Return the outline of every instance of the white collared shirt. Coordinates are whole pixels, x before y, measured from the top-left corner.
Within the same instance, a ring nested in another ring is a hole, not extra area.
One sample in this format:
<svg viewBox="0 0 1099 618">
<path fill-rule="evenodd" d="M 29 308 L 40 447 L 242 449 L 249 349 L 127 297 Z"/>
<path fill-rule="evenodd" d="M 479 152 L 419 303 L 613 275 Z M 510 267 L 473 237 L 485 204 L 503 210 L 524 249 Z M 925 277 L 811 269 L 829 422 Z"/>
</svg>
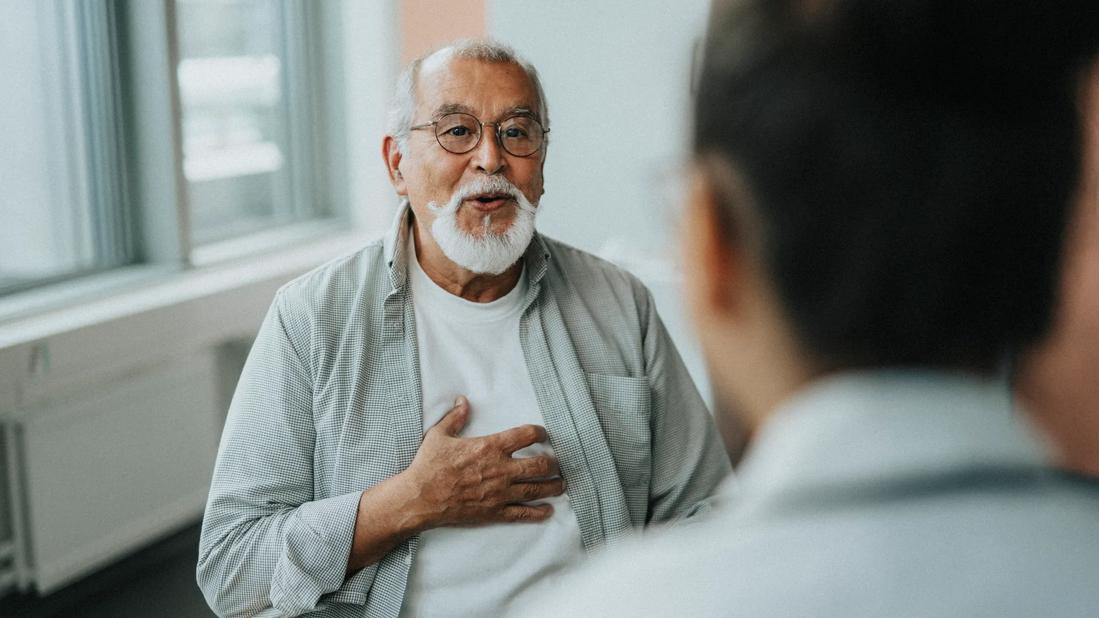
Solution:
<svg viewBox="0 0 1099 618">
<path fill-rule="evenodd" d="M 553 599 L 534 597 L 515 613 L 551 616 L 880 616 L 903 617 L 952 616 L 1099 616 L 1099 491 L 1062 480 L 1049 471 L 1046 453 L 1013 408 L 1006 384 L 946 373 L 882 371 L 844 374 L 823 379 L 796 394 L 768 419 L 747 453 L 735 486 L 725 483 L 708 520 L 600 556 L 564 582 L 570 594 Z"/>
</svg>

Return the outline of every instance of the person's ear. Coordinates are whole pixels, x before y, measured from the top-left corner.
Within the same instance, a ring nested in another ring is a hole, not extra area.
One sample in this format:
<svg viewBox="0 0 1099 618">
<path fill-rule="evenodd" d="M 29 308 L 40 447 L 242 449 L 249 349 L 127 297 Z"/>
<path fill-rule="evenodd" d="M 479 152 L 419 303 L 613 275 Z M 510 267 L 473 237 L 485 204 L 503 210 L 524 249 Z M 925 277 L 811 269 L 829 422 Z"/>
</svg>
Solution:
<svg viewBox="0 0 1099 618">
<path fill-rule="evenodd" d="M 681 242 L 688 298 L 697 320 L 706 322 L 735 318 L 743 303 L 747 257 L 729 216 L 725 215 L 712 183 L 700 169 L 691 174 L 686 200 Z"/>
<path fill-rule="evenodd" d="M 382 145 L 382 155 L 385 162 L 389 179 L 397 194 L 401 196 L 407 196 L 407 187 L 402 173 L 400 167 L 403 155 L 396 139 L 392 136 L 386 135 L 383 140 Z"/>
<path fill-rule="evenodd" d="M 540 199 L 545 193 L 545 180 L 544 169 L 547 158 L 548 150 L 548 141 L 542 145 L 541 161 L 539 170 L 539 174 L 541 179 L 541 186 L 539 194 Z"/>
</svg>

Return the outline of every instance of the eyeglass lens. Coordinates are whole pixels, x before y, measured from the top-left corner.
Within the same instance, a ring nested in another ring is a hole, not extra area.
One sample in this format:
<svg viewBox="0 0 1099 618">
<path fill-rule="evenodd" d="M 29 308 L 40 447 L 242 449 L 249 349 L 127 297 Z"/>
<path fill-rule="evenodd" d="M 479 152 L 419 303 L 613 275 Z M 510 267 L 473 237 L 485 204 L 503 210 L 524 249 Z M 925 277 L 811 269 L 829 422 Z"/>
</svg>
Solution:
<svg viewBox="0 0 1099 618">
<path fill-rule="evenodd" d="M 482 126 L 476 117 L 463 113 L 451 113 L 440 118 L 436 125 L 436 136 L 440 145 L 450 153 L 463 154 L 472 150 L 478 145 L 481 137 Z M 532 118 L 525 116 L 512 116 L 498 123 L 498 131 L 502 148 L 514 156 L 524 157 L 534 153 L 541 147 L 544 136 L 544 132 L 540 124 Z"/>
</svg>

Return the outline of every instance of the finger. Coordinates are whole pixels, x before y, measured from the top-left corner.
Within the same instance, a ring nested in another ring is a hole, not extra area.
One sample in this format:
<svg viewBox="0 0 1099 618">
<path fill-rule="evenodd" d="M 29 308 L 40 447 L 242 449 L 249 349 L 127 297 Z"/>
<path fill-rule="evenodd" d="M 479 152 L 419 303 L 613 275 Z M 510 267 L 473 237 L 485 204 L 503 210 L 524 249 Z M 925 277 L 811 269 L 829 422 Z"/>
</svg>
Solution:
<svg viewBox="0 0 1099 618">
<path fill-rule="evenodd" d="M 546 441 L 547 435 L 545 428 L 538 425 L 522 425 L 485 437 L 494 442 L 505 454 L 511 454 L 530 445 Z"/>
<path fill-rule="evenodd" d="M 552 505 L 546 504 L 538 504 L 536 505 L 509 505 L 500 509 L 500 521 L 509 522 L 526 522 L 530 523 L 543 522 L 554 514 Z"/>
<path fill-rule="evenodd" d="M 560 468 L 556 458 L 548 456 L 538 456 L 534 457 L 514 459 L 511 466 L 512 478 L 516 481 L 542 480 L 560 476 Z"/>
<path fill-rule="evenodd" d="M 516 483 L 510 486 L 507 493 L 510 502 L 528 502 L 561 495 L 564 492 L 565 486 L 564 480 L 559 478 L 543 481 L 537 481 L 521 483 Z"/>
<path fill-rule="evenodd" d="M 456 399 L 454 407 L 445 414 L 435 425 L 432 430 L 437 429 L 452 437 L 458 436 L 468 421 L 469 415 L 469 402 L 464 396 L 460 396 Z"/>
</svg>

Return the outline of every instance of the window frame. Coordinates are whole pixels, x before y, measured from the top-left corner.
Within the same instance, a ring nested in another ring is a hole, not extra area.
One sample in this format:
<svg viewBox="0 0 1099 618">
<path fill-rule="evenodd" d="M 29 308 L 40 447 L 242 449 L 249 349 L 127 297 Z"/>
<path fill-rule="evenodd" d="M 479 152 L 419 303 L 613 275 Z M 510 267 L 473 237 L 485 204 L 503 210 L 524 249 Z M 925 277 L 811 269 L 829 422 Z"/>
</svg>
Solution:
<svg viewBox="0 0 1099 618">
<path fill-rule="evenodd" d="M 58 2 L 58 12 L 77 36 L 67 36 L 65 56 L 76 59 L 64 68 L 75 92 L 59 96 L 77 96 L 77 105 L 58 105 L 59 110 L 74 117 L 66 139 L 75 145 L 67 160 L 76 189 L 90 205 L 84 224 L 91 226 L 96 267 L 76 270 L 0 289 L 0 323 L 25 313 L 25 307 L 44 304 L 17 297 L 47 297 L 62 284 L 69 285 L 75 280 L 133 281 L 132 272 L 145 267 L 162 278 L 166 271 L 181 271 L 260 254 L 346 229 L 351 218 L 345 186 L 348 181 L 345 144 L 339 139 L 343 114 L 339 70 L 324 61 L 341 52 L 340 3 L 277 0 L 283 27 L 280 37 L 286 65 L 283 74 L 289 202 L 288 222 L 206 244 L 196 244 L 191 223 L 192 207 L 183 168 L 182 110 L 178 80 L 179 50 L 175 0 L 107 0 L 103 2 Z M 115 270 L 126 270 L 126 277 L 111 276 Z M 56 294 L 71 303 L 70 294 Z"/>
<path fill-rule="evenodd" d="M 75 212 L 65 212 L 63 216 L 90 238 L 87 247 L 76 252 L 86 254 L 91 263 L 0 288 L 0 297 L 8 297 L 41 287 L 62 283 L 133 265 L 136 259 L 132 220 L 133 209 L 125 182 L 127 174 L 124 153 L 125 139 L 119 87 L 116 5 L 112 3 L 58 2 L 51 5 L 39 5 L 40 17 L 52 21 L 52 33 L 62 37 L 52 45 L 44 45 L 46 65 L 58 70 L 61 89 L 44 103 L 55 121 L 55 135 L 48 137 L 50 148 L 58 148 L 63 144 L 70 147 L 47 163 L 51 174 L 57 173 L 55 166 L 61 168 L 60 199 L 50 201 L 44 209 L 70 211 L 76 203 L 88 206 Z"/>
<path fill-rule="evenodd" d="M 295 242 L 304 242 L 346 227 L 349 205 L 332 188 L 348 182 L 341 145 L 331 145 L 328 138 L 337 134 L 323 118 L 333 116 L 340 100 L 323 62 L 330 46 L 339 44 L 339 33 L 330 31 L 334 21 L 327 15 L 339 9 L 339 4 L 291 0 L 276 0 L 282 16 L 281 50 L 285 62 L 282 87 L 287 150 L 284 154 L 290 198 L 287 209 L 290 221 L 225 239 L 198 244 L 191 221 L 192 202 L 183 168 L 182 104 L 177 74 L 180 59 L 175 0 L 161 0 L 147 3 L 131 2 L 127 11 L 131 34 L 160 31 L 165 44 L 160 50 L 161 64 L 171 68 L 161 75 L 151 75 L 148 66 L 136 72 L 134 84 L 141 84 L 143 89 L 155 81 L 170 100 L 171 118 L 164 118 L 154 110 L 146 110 L 145 119 L 133 116 L 133 124 L 140 127 L 164 126 L 171 122 L 172 152 L 145 141 L 145 148 L 170 164 L 174 173 L 171 192 L 164 190 L 170 183 L 138 180 L 149 197 L 139 200 L 147 209 L 152 200 L 174 201 L 178 233 L 174 243 L 167 237 L 172 218 L 164 211 L 152 214 L 162 218 L 161 222 L 149 221 L 143 233 L 146 261 L 177 261 L 184 268 L 207 265 L 261 253 Z M 153 246 L 170 247 L 175 243 L 175 251 L 151 253 Z M 127 53 L 132 64 L 140 54 Z M 142 22 L 156 27 L 144 30 Z M 127 99 L 138 99 L 131 91 Z"/>
</svg>

